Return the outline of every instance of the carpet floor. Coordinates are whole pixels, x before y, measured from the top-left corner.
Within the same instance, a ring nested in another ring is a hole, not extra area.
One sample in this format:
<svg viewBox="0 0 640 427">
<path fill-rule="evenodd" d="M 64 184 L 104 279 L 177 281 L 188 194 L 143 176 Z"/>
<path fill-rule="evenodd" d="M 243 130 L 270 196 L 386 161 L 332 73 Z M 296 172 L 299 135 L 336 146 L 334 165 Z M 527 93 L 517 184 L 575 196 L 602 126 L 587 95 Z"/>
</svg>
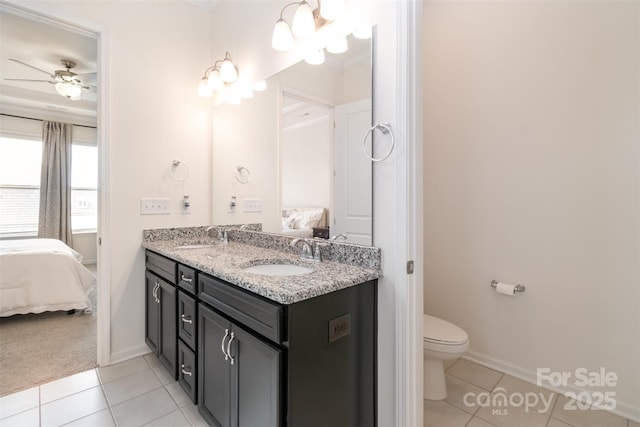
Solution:
<svg viewBox="0 0 640 427">
<path fill-rule="evenodd" d="M 72 316 L 64 312 L 50 312 L 38 314 L 16 315 L 0 319 L 0 397 L 9 394 L 97 367 L 96 344 L 96 287 L 94 282 L 89 292 L 92 305 L 90 313 L 77 311 Z"/>
</svg>

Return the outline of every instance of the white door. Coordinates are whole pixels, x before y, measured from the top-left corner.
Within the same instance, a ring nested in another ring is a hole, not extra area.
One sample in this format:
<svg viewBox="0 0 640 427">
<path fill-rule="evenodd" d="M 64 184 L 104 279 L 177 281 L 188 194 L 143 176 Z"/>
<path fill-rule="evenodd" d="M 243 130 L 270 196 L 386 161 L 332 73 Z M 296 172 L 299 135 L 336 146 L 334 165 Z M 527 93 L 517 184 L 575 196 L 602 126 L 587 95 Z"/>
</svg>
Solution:
<svg viewBox="0 0 640 427">
<path fill-rule="evenodd" d="M 333 223 L 330 230 L 331 235 L 344 234 L 349 242 L 368 245 L 372 245 L 372 162 L 364 156 L 362 145 L 362 139 L 371 125 L 371 98 L 363 100 L 335 106 L 334 166 L 334 190 Z"/>
</svg>

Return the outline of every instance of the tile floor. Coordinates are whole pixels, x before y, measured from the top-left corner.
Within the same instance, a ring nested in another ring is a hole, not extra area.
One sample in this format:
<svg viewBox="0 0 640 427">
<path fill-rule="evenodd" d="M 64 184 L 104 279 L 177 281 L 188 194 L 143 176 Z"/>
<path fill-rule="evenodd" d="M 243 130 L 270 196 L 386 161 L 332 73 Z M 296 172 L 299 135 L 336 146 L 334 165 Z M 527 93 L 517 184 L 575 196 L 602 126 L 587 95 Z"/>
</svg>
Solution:
<svg viewBox="0 0 640 427">
<path fill-rule="evenodd" d="M 114 426 L 161 426 L 174 427 L 207 426 L 177 382 L 173 381 L 165 369 L 153 355 L 147 355 L 118 364 L 84 372 L 0 398 L 0 427 L 75 426 L 109 427 Z M 604 411 L 590 410 L 564 411 L 565 398 L 512 377 L 464 359 L 460 359 L 447 365 L 446 376 L 449 397 L 443 401 L 424 401 L 424 427 L 640 427 L 639 424 Z M 497 397 L 501 392 L 505 395 L 538 396 L 538 402 L 527 411 L 523 405 L 503 405 Z M 487 396 L 494 402 L 492 406 L 483 405 Z"/>
<path fill-rule="evenodd" d="M 87 371 L 0 398 L 0 427 L 18 426 L 22 427 L 85 426 L 99 427 L 122 426 L 149 426 L 186 427 L 207 425 L 178 383 L 171 378 L 165 369 L 154 356 L 146 355 L 119 364 Z"/>
<path fill-rule="evenodd" d="M 565 410 L 567 398 L 494 370 L 485 367 L 465 359 L 459 359 L 446 365 L 445 375 L 447 384 L 448 396 L 444 401 L 424 401 L 424 427 L 606 427 L 640 427 L 640 424 L 602 410 Z M 519 395 L 531 402 L 527 410 L 525 401 L 519 401 Z M 512 399 L 513 404 L 505 403 L 500 396 Z"/>
</svg>

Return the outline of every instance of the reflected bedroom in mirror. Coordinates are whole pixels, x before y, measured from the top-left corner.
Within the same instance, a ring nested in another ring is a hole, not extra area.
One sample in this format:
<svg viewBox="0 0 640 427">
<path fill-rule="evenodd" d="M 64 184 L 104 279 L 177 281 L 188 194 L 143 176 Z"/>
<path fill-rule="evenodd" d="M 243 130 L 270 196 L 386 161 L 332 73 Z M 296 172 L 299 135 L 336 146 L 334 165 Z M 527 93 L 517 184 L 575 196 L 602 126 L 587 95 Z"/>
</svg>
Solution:
<svg viewBox="0 0 640 427">
<path fill-rule="evenodd" d="M 302 61 L 267 79 L 267 89 L 241 104 L 220 104 L 213 111 L 212 186 L 213 195 L 212 224 L 262 223 L 263 231 L 307 238 L 332 238 L 351 243 L 372 245 L 372 163 L 363 153 L 363 139 L 372 123 L 372 72 L 371 39 L 363 40 L 348 36 L 349 50 L 339 54 L 326 53 L 324 63 L 315 65 Z"/>
</svg>

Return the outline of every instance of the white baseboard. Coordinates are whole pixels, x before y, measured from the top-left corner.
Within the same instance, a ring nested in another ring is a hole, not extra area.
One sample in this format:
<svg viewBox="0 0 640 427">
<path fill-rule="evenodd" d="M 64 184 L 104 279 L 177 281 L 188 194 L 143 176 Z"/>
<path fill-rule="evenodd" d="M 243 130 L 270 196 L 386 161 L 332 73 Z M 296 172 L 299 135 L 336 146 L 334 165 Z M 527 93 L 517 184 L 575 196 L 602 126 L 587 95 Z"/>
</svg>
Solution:
<svg viewBox="0 0 640 427">
<path fill-rule="evenodd" d="M 141 345 L 133 347 L 113 353 L 111 353 L 109 365 L 118 363 L 137 357 L 142 356 L 151 352 L 146 344 L 141 344 Z"/>
<path fill-rule="evenodd" d="M 469 350 L 465 354 L 463 358 L 514 377 L 537 386 L 537 373 L 535 372 L 483 354 Z M 633 421 L 640 423 L 640 406 L 617 400 L 615 409 L 610 412 Z M 552 387 L 544 384 L 543 388 L 559 394 L 563 395 L 569 392 L 574 393 L 578 393 L 586 390 L 570 386 L 564 387 Z"/>
</svg>

